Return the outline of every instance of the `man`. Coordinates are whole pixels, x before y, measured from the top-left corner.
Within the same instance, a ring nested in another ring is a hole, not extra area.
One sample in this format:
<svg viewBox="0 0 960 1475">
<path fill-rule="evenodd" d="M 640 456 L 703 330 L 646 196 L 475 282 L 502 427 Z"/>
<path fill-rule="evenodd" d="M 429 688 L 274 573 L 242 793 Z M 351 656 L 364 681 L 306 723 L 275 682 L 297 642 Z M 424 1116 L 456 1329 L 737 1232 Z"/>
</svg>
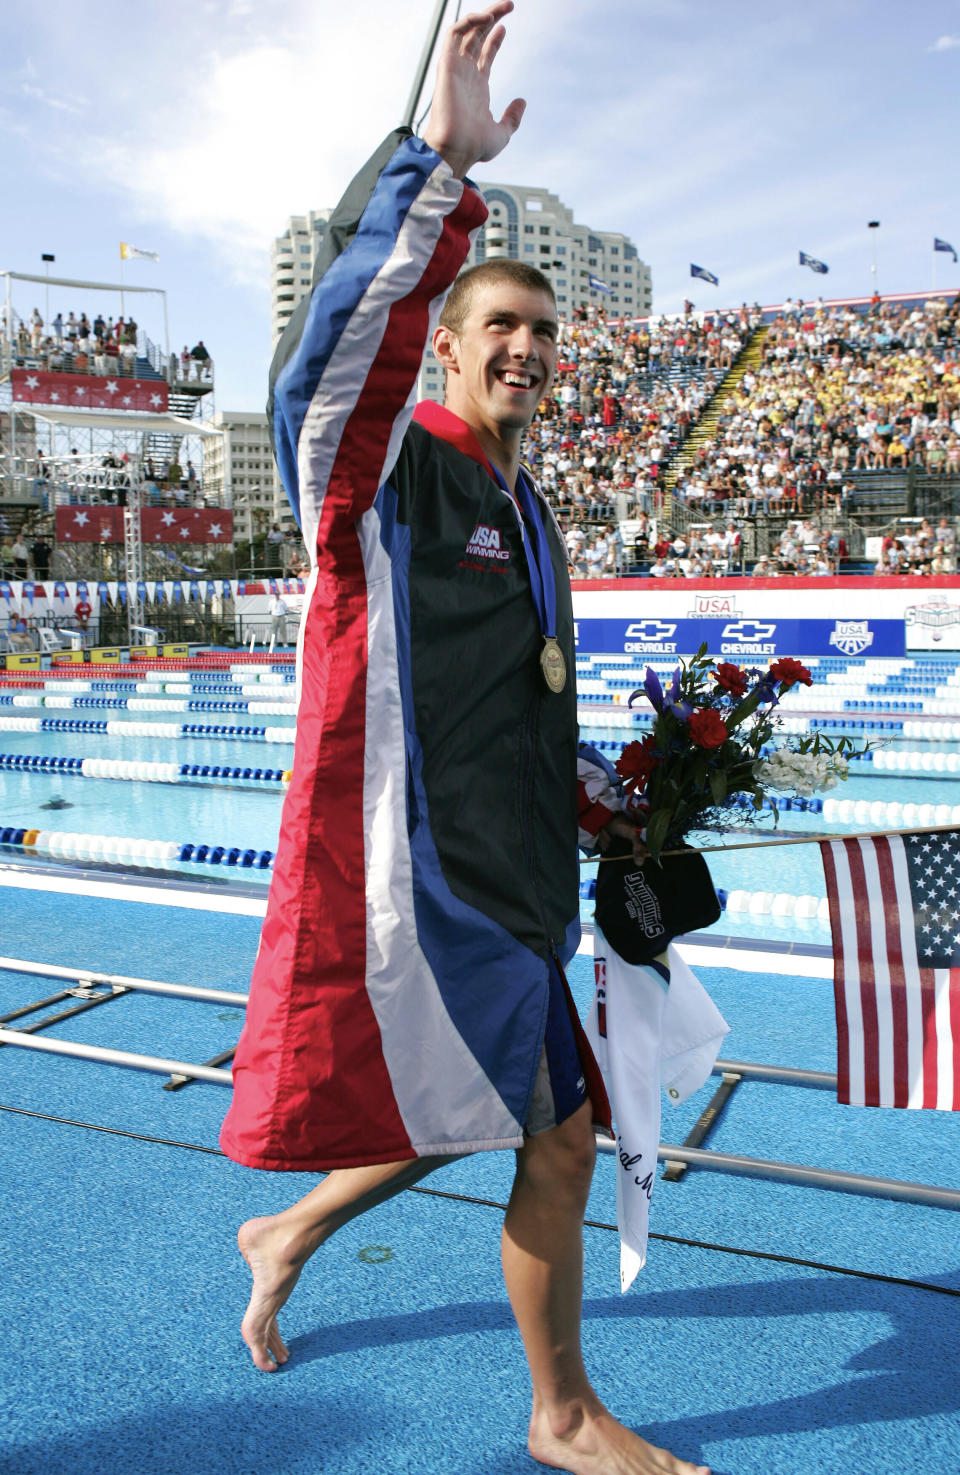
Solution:
<svg viewBox="0 0 960 1475">
<path fill-rule="evenodd" d="M 537 1460 L 577 1475 L 693 1475 L 693 1467 L 651 1446 L 611 1419 L 588 1382 L 581 1358 L 582 1220 L 594 1159 L 593 1115 L 606 1117 L 606 1100 L 561 973 L 578 930 L 576 697 L 566 551 L 549 508 L 520 469 L 521 436 L 553 381 L 557 331 L 556 305 L 545 277 L 515 262 L 460 279 L 434 329 L 435 316 L 487 211 L 464 177 L 475 163 L 496 157 L 519 124 L 524 103 L 514 100 L 497 123 L 489 112 L 488 74 L 513 0 L 498 0 L 484 13 L 457 22 L 445 41 L 425 140 L 395 135 L 347 192 L 327 235 L 327 261 L 275 358 L 273 417 L 280 468 L 298 507 L 312 564 L 301 631 L 301 696 L 293 773 L 222 1145 L 232 1159 L 265 1169 L 333 1171 L 295 1206 L 241 1226 L 239 1243 L 255 1280 L 242 1331 L 256 1366 L 270 1372 L 288 1357 L 275 1320 L 309 1257 L 337 1228 L 458 1156 L 480 1149 L 515 1148 L 518 1166 L 503 1231 L 503 1269 L 534 1382 L 528 1446 Z M 447 373 L 447 406 L 409 407 L 427 337 Z M 585 829 L 615 822 L 605 783 L 586 792 Z"/>
<path fill-rule="evenodd" d="M 27 622 L 20 616 L 13 614 L 10 618 L 8 641 L 10 651 L 19 654 L 29 653 L 34 650 L 34 646 Z"/>
<path fill-rule="evenodd" d="M 210 355 L 201 339 L 190 351 L 190 356 L 196 367 L 196 377 L 198 381 L 206 375 L 210 361 Z"/>
<path fill-rule="evenodd" d="M 266 555 L 267 567 L 274 569 L 280 569 L 282 561 L 282 547 L 284 540 L 284 536 L 279 524 L 274 522 L 266 536 Z"/>
<path fill-rule="evenodd" d="M 287 621 L 288 607 L 282 593 L 271 594 L 269 605 L 269 613 L 271 621 L 271 640 L 278 645 L 285 645 L 287 641 Z"/>
<path fill-rule="evenodd" d="M 12 549 L 14 561 L 14 578 L 22 580 L 28 579 L 29 549 L 24 540 L 21 531 L 17 536 Z"/>
<path fill-rule="evenodd" d="M 42 583 L 49 578 L 52 549 L 45 537 L 41 535 L 33 542 L 32 554 L 35 578 Z"/>
</svg>

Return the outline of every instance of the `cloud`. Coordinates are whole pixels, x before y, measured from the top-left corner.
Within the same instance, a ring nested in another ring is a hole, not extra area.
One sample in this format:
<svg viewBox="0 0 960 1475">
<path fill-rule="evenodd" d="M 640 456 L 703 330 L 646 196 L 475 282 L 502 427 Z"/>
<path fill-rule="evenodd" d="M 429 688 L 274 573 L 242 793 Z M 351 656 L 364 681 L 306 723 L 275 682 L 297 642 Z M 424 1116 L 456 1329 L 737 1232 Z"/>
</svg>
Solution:
<svg viewBox="0 0 960 1475">
<path fill-rule="evenodd" d="M 210 18 L 210 47 L 204 50 L 201 70 L 179 69 L 161 99 L 125 98 L 123 131 L 104 126 L 73 143 L 79 155 L 75 175 L 108 185 L 126 197 L 132 219 L 208 240 L 234 281 L 262 287 L 267 278 L 266 252 L 291 215 L 332 206 L 375 142 L 395 127 L 403 112 L 433 9 L 432 0 L 417 0 L 406 7 L 404 25 L 398 35 L 394 0 L 356 0 L 352 7 L 318 6 L 304 2 L 289 6 L 283 28 L 268 37 L 247 25 L 223 35 L 224 10 L 215 6 Z M 513 53 L 535 54 L 530 15 L 515 29 Z M 494 79 L 494 109 L 502 108 L 512 95 L 507 66 Z M 244 20 L 253 8 L 245 0 L 228 0 L 228 17 Z M 551 14 L 575 8 L 576 0 L 552 0 Z M 429 105 L 429 81 L 418 111 Z"/>
<path fill-rule="evenodd" d="M 86 105 L 84 99 L 72 99 L 56 96 L 47 92 L 41 88 L 29 83 L 22 83 L 20 88 L 21 94 L 48 107 L 78 115 L 82 113 Z"/>
<path fill-rule="evenodd" d="M 942 52 L 960 47 L 960 36 L 946 35 L 941 35 L 929 49 L 932 52 Z"/>
</svg>

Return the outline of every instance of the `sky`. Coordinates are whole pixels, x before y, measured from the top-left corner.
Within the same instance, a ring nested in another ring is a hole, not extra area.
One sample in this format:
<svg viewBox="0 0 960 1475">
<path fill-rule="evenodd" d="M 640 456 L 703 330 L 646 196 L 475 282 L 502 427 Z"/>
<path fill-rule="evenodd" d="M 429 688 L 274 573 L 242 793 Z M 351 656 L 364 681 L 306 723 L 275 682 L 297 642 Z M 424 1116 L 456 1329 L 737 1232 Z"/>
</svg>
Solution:
<svg viewBox="0 0 960 1475">
<path fill-rule="evenodd" d="M 495 111 L 519 94 L 529 102 L 523 124 L 502 157 L 473 171 L 477 179 L 551 189 L 586 226 L 628 233 L 652 271 L 654 311 L 678 311 L 688 296 L 701 308 L 870 293 L 874 248 L 880 292 L 927 290 L 933 284 L 960 289 L 960 267 L 931 248 L 936 235 L 960 248 L 960 3 L 956 0 L 774 0 L 518 0 L 492 81 Z M 40 273 L 42 252 L 56 255 L 52 274 L 118 283 L 121 241 L 159 253 L 159 262 L 127 261 L 124 281 L 166 290 L 172 349 L 203 339 L 215 359 L 217 409 L 262 410 L 269 359 L 269 249 L 290 215 L 333 206 L 354 171 L 403 114 L 436 3 L 430 0 L 44 0 L 4 0 L 4 45 L 0 59 L 0 269 Z M 13 302 L 20 312 L 86 310 L 120 311 L 118 298 L 17 283 Z M 165 337 L 159 297 L 136 298 L 136 318 L 156 342 Z M 827 277 L 797 266 L 800 249 L 829 264 Z M 691 261 L 716 274 L 719 287 L 689 278 Z"/>
</svg>

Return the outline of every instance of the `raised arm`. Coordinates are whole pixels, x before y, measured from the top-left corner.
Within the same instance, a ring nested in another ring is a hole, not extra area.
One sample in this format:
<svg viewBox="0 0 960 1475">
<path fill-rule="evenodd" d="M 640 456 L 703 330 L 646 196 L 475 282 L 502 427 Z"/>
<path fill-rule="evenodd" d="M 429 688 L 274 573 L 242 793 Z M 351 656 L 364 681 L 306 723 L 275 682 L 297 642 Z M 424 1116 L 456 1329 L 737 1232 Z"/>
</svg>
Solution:
<svg viewBox="0 0 960 1475">
<path fill-rule="evenodd" d="M 486 204 L 461 178 L 477 160 L 493 158 L 511 137 L 522 115 L 523 102 L 514 100 L 497 123 L 489 111 L 489 71 L 503 38 L 501 18 L 513 8 L 511 0 L 499 0 L 485 12 L 460 21 L 445 38 L 439 62 L 435 96 L 425 137 L 418 140 L 402 129 L 390 136 L 349 187 L 329 223 L 310 296 L 299 304 L 274 357 L 268 413 L 278 464 L 313 563 L 330 543 L 332 528 L 356 521 L 367 511 L 395 461 L 413 410 L 416 381 L 423 355 L 450 286 L 466 260 L 472 237 L 486 219 Z"/>
</svg>

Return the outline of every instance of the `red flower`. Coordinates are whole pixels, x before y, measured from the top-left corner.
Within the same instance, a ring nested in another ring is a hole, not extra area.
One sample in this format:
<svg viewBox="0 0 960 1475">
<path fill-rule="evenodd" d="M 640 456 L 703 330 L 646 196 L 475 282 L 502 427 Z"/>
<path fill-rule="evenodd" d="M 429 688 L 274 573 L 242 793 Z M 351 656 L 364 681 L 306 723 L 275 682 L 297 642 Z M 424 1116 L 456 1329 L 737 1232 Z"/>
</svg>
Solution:
<svg viewBox="0 0 960 1475">
<path fill-rule="evenodd" d="M 769 675 L 772 679 L 779 682 L 785 690 L 795 684 L 800 683 L 809 686 L 813 685 L 811 673 L 799 662 L 792 658 L 784 657 L 771 664 Z"/>
<path fill-rule="evenodd" d="M 725 723 L 718 713 L 712 709 L 702 709 L 692 712 L 688 723 L 691 741 L 695 745 L 707 750 L 718 750 L 729 736 Z"/>
<path fill-rule="evenodd" d="M 624 788 L 628 793 L 634 789 L 639 793 L 645 788 L 650 774 L 658 765 L 660 760 L 655 753 L 655 738 L 651 732 L 640 742 L 632 742 L 625 747 L 615 764 L 616 770 L 624 780 Z"/>
<path fill-rule="evenodd" d="M 719 687 L 737 698 L 746 694 L 749 682 L 746 673 L 740 668 L 732 663 L 721 662 L 715 670 L 710 673 L 716 680 Z"/>
</svg>

